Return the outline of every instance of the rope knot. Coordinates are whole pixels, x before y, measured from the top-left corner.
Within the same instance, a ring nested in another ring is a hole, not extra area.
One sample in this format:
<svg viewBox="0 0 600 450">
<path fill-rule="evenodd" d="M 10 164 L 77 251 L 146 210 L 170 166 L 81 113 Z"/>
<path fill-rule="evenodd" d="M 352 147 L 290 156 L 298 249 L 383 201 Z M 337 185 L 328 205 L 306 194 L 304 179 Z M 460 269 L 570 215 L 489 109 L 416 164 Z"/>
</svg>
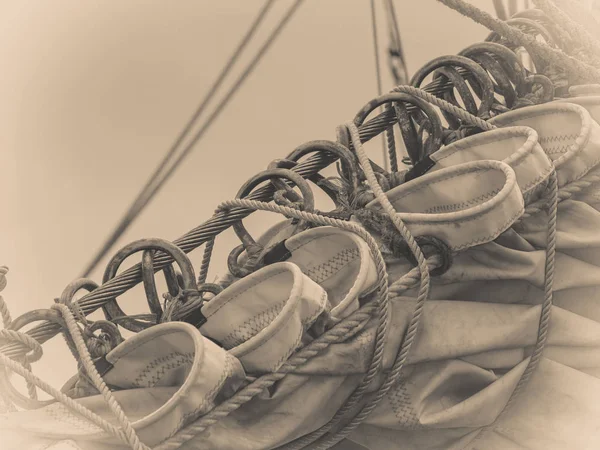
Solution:
<svg viewBox="0 0 600 450">
<path fill-rule="evenodd" d="M 434 256 L 438 256 L 441 260 L 441 265 L 430 271 L 430 276 L 440 276 L 447 272 L 451 266 L 453 261 L 451 250 L 449 246 L 441 239 L 434 236 L 425 235 L 415 237 L 415 240 L 421 249 L 424 256 L 428 259 Z M 418 264 L 412 252 L 408 252 L 408 258 L 411 263 L 416 266 Z"/>
<path fill-rule="evenodd" d="M 273 199 L 275 203 L 281 206 L 285 206 L 296 209 L 303 210 L 304 204 L 303 200 L 298 198 L 298 197 L 294 191 L 281 189 L 281 190 L 274 191 Z"/>
<path fill-rule="evenodd" d="M 98 320 L 84 328 L 83 333 L 84 340 L 92 358 L 94 359 L 102 357 L 106 355 L 124 340 L 119 331 L 117 325 L 109 321 L 103 320 Z M 98 335 L 95 334 L 96 330 L 100 332 Z"/>
</svg>

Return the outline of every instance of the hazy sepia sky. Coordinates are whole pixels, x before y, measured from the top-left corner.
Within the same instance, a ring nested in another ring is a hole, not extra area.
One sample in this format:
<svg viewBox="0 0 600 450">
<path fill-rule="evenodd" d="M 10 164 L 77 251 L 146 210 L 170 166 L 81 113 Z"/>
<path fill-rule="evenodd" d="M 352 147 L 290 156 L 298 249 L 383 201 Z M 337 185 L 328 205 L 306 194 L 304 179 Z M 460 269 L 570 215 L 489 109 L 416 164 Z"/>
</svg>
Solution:
<svg viewBox="0 0 600 450">
<path fill-rule="evenodd" d="M 0 215 L 0 265 L 9 265 L 8 286 L 3 293 L 15 316 L 31 309 L 49 307 L 67 284 L 78 275 L 126 209 L 192 112 L 260 7 L 264 0 L 124 0 L 39 0 L 17 1 L 1 0 L 0 5 Z M 141 237 L 160 237 L 173 240 L 210 217 L 219 202 L 233 197 L 241 184 L 275 158 L 281 158 L 303 142 L 315 139 L 335 139 L 335 126 L 352 118 L 362 105 L 377 95 L 368 0 L 307 0 L 245 86 L 191 156 L 117 244 L 111 255 L 120 247 Z M 455 53 L 486 36 L 487 31 L 433 0 L 396 0 L 396 6 L 410 74 L 433 57 Z M 54 385 L 62 382 L 75 366 L 61 339 L 45 344 L 45 359 L 33 369 Z M 292 1 L 279 0 L 247 55 L 253 51 Z M 212 274 L 223 266 L 224 256 L 236 242 L 230 234 L 218 241 Z M 140 288 L 122 301 L 127 312 L 142 312 L 144 302 Z M 384 51 L 388 35 L 381 1 L 379 4 L 380 45 Z M 256 235 L 262 222 L 275 220 L 263 213 L 247 223 Z M 471 0 L 474 4 L 492 12 L 492 0 Z M 384 64 L 384 91 L 391 87 L 388 71 Z M 100 283 L 106 260 L 92 277 Z M 198 271 L 201 251 L 191 255 Z"/>
</svg>

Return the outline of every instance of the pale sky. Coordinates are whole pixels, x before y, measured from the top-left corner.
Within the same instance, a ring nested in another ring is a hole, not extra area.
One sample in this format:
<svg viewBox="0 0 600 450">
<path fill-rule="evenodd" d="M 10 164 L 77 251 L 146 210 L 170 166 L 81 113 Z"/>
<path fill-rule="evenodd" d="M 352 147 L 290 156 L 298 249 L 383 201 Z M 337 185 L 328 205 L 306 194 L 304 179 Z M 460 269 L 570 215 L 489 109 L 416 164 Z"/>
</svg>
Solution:
<svg viewBox="0 0 600 450">
<path fill-rule="evenodd" d="M 0 182 L 1 198 L 0 264 L 9 266 L 8 285 L 3 294 L 15 316 L 32 309 L 49 307 L 70 281 L 77 277 L 120 218 L 184 124 L 259 9 L 264 0 L 94 1 L 90 0 L 18 1 L 0 0 Z M 127 243 L 147 236 L 173 240 L 208 219 L 219 202 L 233 197 L 245 180 L 309 139 L 335 139 L 335 126 L 351 119 L 366 102 L 377 95 L 369 4 L 368 0 L 306 0 L 288 27 L 230 105 L 180 169 L 117 244 L 110 256 Z M 410 74 L 434 57 L 453 53 L 485 38 L 487 31 L 433 0 L 396 0 L 401 34 Z M 60 385 L 74 370 L 75 364 L 60 338 L 44 345 L 46 354 L 33 370 L 54 385 Z M 279 0 L 236 70 L 236 74 L 292 1 Z M 225 255 L 237 242 L 230 233 L 218 240 L 210 277 L 222 271 Z M 136 288 L 120 302 L 127 312 L 145 312 L 143 290 Z M 276 219 L 262 212 L 247 223 L 255 235 Z M 387 31 L 382 3 L 377 1 L 380 45 L 385 51 Z M 492 0 L 471 0 L 475 4 L 493 13 Z M 383 65 L 384 91 L 392 87 L 387 66 Z M 106 261 L 91 276 L 100 283 Z M 375 154 L 381 151 L 379 139 L 369 147 Z M 201 250 L 191 255 L 198 271 Z"/>
</svg>

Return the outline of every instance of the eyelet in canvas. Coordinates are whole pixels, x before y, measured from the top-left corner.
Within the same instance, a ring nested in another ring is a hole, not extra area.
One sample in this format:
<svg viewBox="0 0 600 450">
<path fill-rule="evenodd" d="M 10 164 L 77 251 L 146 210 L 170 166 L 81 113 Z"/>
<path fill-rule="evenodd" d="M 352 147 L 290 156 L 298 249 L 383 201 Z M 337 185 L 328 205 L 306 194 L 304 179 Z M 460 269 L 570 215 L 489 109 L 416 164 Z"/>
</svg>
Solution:
<svg viewBox="0 0 600 450">
<path fill-rule="evenodd" d="M 523 211 L 524 201 L 516 180 L 515 172 L 505 163 L 499 161 L 483 160 L 457 165 L 426 174 L 390 190 L 386 194 L 400 217 L 414 236 L 430 235 L 441 239 L 456 251 L 492 241 L 513 224 Z M 380 208 L 375 199 L 366 206 L 369 208 Z"/>
</svg>

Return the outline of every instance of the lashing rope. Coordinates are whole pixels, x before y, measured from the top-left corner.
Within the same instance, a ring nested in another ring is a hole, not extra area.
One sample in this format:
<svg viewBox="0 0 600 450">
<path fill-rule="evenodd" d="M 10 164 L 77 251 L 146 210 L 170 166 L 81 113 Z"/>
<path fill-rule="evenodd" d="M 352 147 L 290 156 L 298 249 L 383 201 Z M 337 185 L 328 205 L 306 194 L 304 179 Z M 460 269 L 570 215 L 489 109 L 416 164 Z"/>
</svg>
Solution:
<svg viewBox="0 0 600 450">
<path fill-rule="evenodd" d="M 532 50 L 546 61 L 553 65 L 561 68 L 570 74 L 577 80 L 587 80 L 596 82 L 600 82 L 600 71 L 592 65 L 566 54 L 561 50 L 553 48 L 546 44 L 538 42 L 537 40 L 516 28 L 511 26 L 463 0 L 436 0 L 443 4 L 470 18 L 474 21 L 484 26 L 509 40 L 516 45 L 520 45 L 524 47 Z"/>
<path fill-rule="evenodd" d="M 67 306 L 58 304 L 52 307 L 60 312 L 66 323 L 68 331 L 75 343 L 81 360 L 87 373 L 95 383 L 97 388 L 102 392 L 111 409 L 116 416 L 121 428 L 114 426 L 98 415 L 42 380 L 32 373 L 31 369 L 0 352 L 0 365 L 4 371 L 9 370 L 23 377 L 27 382 L 39 388 L 60 402 L 66 407 L 85 418 L 92 423 L 129 446 L 135 450 L 145 450 L 149 448 L 140 443 L 129 421 L 99 375 L 92 361 L 82 336 L 81 331 L 77 326 L 74 316 Z M 25 333 L 12 330 L 2 329 L 0 333 L 0 339 L 7 340 L 13 340 L 27 346 L 38 358 L 42 356 L 42 349 L 40 344 Z M 0 306 L 5 307 L 4 300 L 0 296 Z M 103 384 L 106 390 L 101 389 Z"/>
<path fill-rule="evenodd" d="M 579 24 L 583 26 L 596 40 L 600 39 L 600 24 L 587 8 L 583 5 L 581 1 L 569 0 L 555 0 L 555 4 L 565 13 L 567 14 Z"/>
<path fill-rule="evenodd" d="M 388 320 L 387 305 L 387 272 L 376 242 L 360 225 L 300 211 L 286 207 L 241 199 L 223 203 L 221 207 L 227 208 L 238 207 L 275 211 L 285 215 L 315 222 L 321 225 L 336 226 L 358 234 L 367 242 L 375 260 L 380 281 L 378 290 L 381 294 L 376 304 L 372 303 L 367 305 L 301 350 L 286 363 L 278 372 L 260 378 L 200 420 L 186 433 L 178 433 L 170 440 L 161 445 L 158 449 L 175 448 L 220 418 L 225 416 L 249 400 L 292 370 L 332 344 L 348 336 L 349 332 L 366 323 L 377 308 L 380 312 L 376 346 L 370 369 L 365 380 L 370 382 L 379 369 L 382 359 Z M 72 312 L 66 305 L 58 304 L 53 306 L 65 318 L 68 330 L 75 343 L 86 371 L 110 407 L 122 428 L 117 428 L 44 382 L 4 354 L 0 354 L 0 362 L 52 396 L 69 408 L 87 418 L 101 428 L 137 450 L 148 449 L 140 441 L 127 418 L 96 370 Z M 41 349 L 41 345 L 24 333 L 17 332 L 11 339 L 25 339 L 29 345 Z M 2 305 L 3 310 L 8 310 Z"/>
<path fill-rule="evenodd" d="M 373 47 L 375 70 L 376 74 L 377 92 L 378 96 L 382 95 L 382 79 L 378 40 L 377 31 L 377 24 L 376 13 L 375 0 L 370 0 L 371 23 L 372 33 Z M 386 159 L 386 137 L 382 135 L 383 143 L 383 157 L 384 169 L 389 172 L 391 163 L 390 165 L 391 154 L 389 151 L 389 144 L 388 147 L 388 156 Z M 387 131 L 388 139 L 389 141 L 389 134 Z"/>
<path fill-rule="evenodd" d="M 597 68 L 600 62 L 599 58 L 600 54 L 600 42 L 595 38 L 582 26 L 576 22 L 569 16 L 559 8 L 551 0 L 533 0 L 533 3 L 540 9 L 564 31 L 568 33 L 572 40 L 581 46 L 587 57 L 592 61 Z"/>
<path fill-rule="evenodd" d="M 299 351 L 296 355 L 291 357 L 285 365 L 273 374 L 263 376 L 203 417 L 177 434 L 170 440 L 155 450 L 168 450 L 175 449 L 184 442 L 193 438 L 208 427 L 238 408 L 266 388 L 306 361 L 344 336 L 348 336 L 348 332 L 369 319 L 371 314 L 365 315 L 361 313 L 367 307 L 379 310 L 379 323 L 377 329 L 375 341 L 375 350 L 369 368 L 360 384 L 346 402 L 346 405 L 354 405 L 364 394 L 367 387 L 380 370 L 388 325 L 388 287 L 386 266 L 377 244 L 370 234 L 359 224 L 293 209 L 283 206 L 242 199 L 237 199 L 222 203 L 219 209 L 237 207 L 276 212 L 289 217 L 305 220 L 320 225 L 334 226 L 359 235 L 368 245 L 376 266 L 379 282 L 377 287 L 378 299 L 376 304 L 370 303 Z M 337 336 L 331 333 L 339 328 Z M 307 360 L 304 354 L 310 355 Z M 313 347 L 320 350 L 313 351 Z"/>
</svg>

